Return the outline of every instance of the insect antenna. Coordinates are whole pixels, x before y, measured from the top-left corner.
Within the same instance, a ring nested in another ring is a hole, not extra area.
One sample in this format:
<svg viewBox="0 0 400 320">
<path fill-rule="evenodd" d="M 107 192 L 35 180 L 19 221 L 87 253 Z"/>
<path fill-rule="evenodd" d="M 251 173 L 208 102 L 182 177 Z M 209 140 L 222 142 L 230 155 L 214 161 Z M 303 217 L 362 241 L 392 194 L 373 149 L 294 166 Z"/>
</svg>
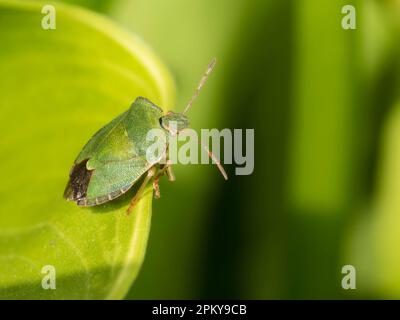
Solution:
<svg viewBox="0 0 400 320">
<path fill-rule="evenodd" d="M 199 95 L 200 91 L 204 85 L 207 79 L 213 70 L 217 61 L 214 57 L 208 66 L 208 67 L 205 73 L 201 79 L 197 88 L 195 92 L 189 101 L 182 114 L 186 114 L 191 107 L 193 103 Z M 215 163 L 223 176 L 225 180 L 228 180 L 228 176 L 226 172 L 221 164 L 220 160 L 216 157 L 214 153 L 210 151 L 206 145 L 202 142 L 200 143 L 205 150 L 209 156 Z"/>
<path fill-rule="evenodd" d="M 228 176 L 222 165 L 220 161 L 215 155 L 214 153 L 210 151 L 206 145 L 202 141 L 201 144 L 211 159 L 213 159 L 218 168 L 223 176 L 225 180 L 228 180 Z"/>
<path fill-rule="evenodd" d="M 201 79 L 197 88 L 194 94 L 190 100 L 189 101 L 183 112 L 183 114 L 186 114 L 191 107 L 193 103 L 199 95 L 200 90 L 201 90 L 205 83 L 208 77 L 211 73 L 216 63 L 216 58 L 213 58 L 208 67 L 205 73 Z"/>
</svg>

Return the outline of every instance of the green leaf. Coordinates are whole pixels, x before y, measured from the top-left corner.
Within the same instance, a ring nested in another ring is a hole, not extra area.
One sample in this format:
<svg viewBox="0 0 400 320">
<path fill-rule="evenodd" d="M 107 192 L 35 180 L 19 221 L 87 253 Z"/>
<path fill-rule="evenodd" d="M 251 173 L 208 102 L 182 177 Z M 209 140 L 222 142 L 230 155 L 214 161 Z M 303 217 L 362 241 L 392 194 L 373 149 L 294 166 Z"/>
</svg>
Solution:
<svg viewBox="0 0 400 320">
<path fill-rule="evenodd" d="M 42 3 L 0 0 L 0 103 L 1 135 L 0 162 L 1 179 L 0 190 L 0 298 L 75 299 L 118 299 L 124 296 L 137 275 L 144 257 L 150 225 L 152 194 L 150 188 L 129 217 L 124 213 L 134 190 L 122 198 L 102 206 L 93 208 L 79 208 L 74 203 L 66 202 L 62 197 L 70 168 L 79 151 L 96 131 L 130 106 L 136 96 L 144 96 L 166 109 L 172 105 L 174 88 L 167 70 L 141 40 L 121 30 L 103 17 L 84 10 L 56 3 L 56 30 L 42 30 Z M 42 289 L 43 276 L 42 268 L 47 265 L 54 266 L 56 271 L 56 289 Z"/>
</svg>

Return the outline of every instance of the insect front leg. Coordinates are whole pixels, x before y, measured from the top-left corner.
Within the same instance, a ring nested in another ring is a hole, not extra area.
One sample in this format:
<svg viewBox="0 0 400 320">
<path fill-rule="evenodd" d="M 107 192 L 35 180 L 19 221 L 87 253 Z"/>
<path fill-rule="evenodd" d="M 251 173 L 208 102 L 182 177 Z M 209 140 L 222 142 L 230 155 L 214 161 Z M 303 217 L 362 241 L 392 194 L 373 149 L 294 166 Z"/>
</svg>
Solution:
<svg viewBox="0 0 400 320">
<path fill-rule="evenodd" d="M 175 180 L 175 177 L 172 171 L 172 167 L 170 162 L 166 162 L 168 163 L 165 165 L 160 166 L 160 169 L 155 176 L 153 182 L 154 197 L 157 199 L 159 199 L 161 195 L 160 194 L 159 182 L 159 178 L 165 174 L 163 173 L 166 173 L 170 182 Z"/>
<path fill-rule="evenodd" d="M 165 151 L 163 157 L 163 161 L 166 161 L 166 163 L 160 166 L 160 170 L 157 175 L 158 177 L 166 173 L 169 181 L 175 181 L 175 176 L 172 169 L 172 164 L 170 159 L 167 159 L 167 155 L 169 148 L 169 146 Z"/>
<path fill-rule="evenodd" d="M 169 181 L 175 181 L 175 176 L 172 169 L 172 164 L 170 160 L 167 161 L 167 162 L 161 169 L 157 175 L 160 176 L 166 173 Z"/>
<path fill-rule="evenodd" d="M 175 181 L 175 176 L 173 172 L 172 166 L 170 164 L 168 167 L 167 165 L 166 171 L 167 177 L 168 175 L 168 180 L 171 181 Z"/>
</svg>

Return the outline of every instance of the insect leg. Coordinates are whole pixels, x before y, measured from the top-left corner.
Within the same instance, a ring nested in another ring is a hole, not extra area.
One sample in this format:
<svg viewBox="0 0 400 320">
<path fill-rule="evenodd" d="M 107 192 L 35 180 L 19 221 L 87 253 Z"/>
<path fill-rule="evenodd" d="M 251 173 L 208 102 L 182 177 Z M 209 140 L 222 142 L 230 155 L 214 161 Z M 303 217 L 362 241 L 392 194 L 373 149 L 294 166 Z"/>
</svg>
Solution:
<svg viewBox="0 0 400 320">
<path fill-rule="evenodd" d="M 156 199 L 160 198 L 159 180 L 159 175 L 158 175 L 154 178 L 153 182 L 154 196 Z"/>
<path fill-rule="evenodd" d="M 127 215 L 129 215 L 134 207 L 142 196 L 143 192 L 144 191 L 146 186 L 148 183 L 152 178 L 155 175 L 156 169 L 155 167 L 151 167 L 153 168 L 149 169 L 147 175 L 143 181 L 140 187 L 131 201 L 131 202 L 127 210 Z"/>
<path fill-rule="evenodd" d="M 167 165 L 166 171 L 167 177 L 168 175 L 168 180 L 171 181 L 175 181 L 175 176 L 173 172 L 172 166 L 170 164 L 168 167 Z"/>
<path fill-rule="evenodd" d="M 169 159 L 167 162 L 167 164 L 163 165 L 160 170 L 157 174 L 157 177 L 159 177 L 163 175 L 165 173 L 167 174 L 169 182 L 170 181 L 175 181 L 175 176 L 172 169 L 172 165 Z"/>
</svg>

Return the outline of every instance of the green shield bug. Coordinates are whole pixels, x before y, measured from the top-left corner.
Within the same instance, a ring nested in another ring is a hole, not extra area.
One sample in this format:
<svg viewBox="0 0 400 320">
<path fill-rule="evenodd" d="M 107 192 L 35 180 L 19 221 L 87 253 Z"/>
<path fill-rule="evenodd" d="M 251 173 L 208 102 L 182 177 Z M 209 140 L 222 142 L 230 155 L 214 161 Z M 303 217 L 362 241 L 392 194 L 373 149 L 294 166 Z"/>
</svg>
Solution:
<svg viewBox="0 0 400 320">
<path fill-rule="evenodd" d="M 165 114 L 160 108 L 145 98 L 139 96 L 127 111 L 123 113 L 99 130 L 87 143 L 77 157 L 70 172 L 69 180 L 64 193 L 64 198 L 75 202 L 80 206 L 92 206 L 99 205 L 112 200 L 125 193 L 144 175 L 144 180 L 132 200 L 127 210 L 128 215 L 141 196 L 147 184 L 152 181 L 155 197 L 160 197 L 158 182 L 160 176 L 166 173 L 170 181 L 174 180 L 171 164 L 167 162 L 162 164 L 163 155 L 148 162 L 146 151 L 150 144 L 146 138 L 147 132 L 152 129 L 164 129 L 168 135 L 178 135 L 180 131 L 188 127 L 189 123 L 186 114 L 197 97 L 207 78 L 214 68 L 216 60 L 212 59 L 193 96 L 182 113 L 169 112 Z M 218 159 L 203 145 L 209 155 L 217 165 L 226 180 L 227 176 Z M 173 129 L 168 126 L 170 121 L 174 121 L 178 125 Z M 168 149 L 168 141 L 164 144 Z"/>
</svg>

